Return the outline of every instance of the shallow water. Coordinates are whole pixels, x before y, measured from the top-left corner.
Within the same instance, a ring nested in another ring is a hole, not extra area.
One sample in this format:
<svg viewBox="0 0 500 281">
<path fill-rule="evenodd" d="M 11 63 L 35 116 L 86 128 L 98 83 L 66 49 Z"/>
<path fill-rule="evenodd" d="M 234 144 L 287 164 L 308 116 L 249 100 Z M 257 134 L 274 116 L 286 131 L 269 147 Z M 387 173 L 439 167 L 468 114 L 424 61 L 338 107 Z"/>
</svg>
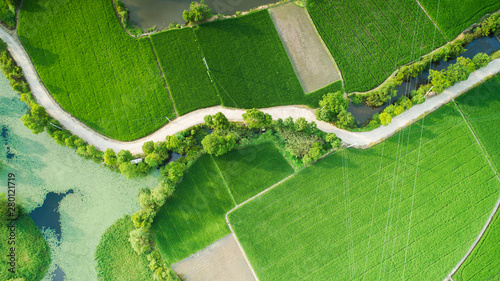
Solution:
<svg viewBox="0 0 500 281">
<path fill-rule="evenodd" d="M 155 26 L 160 29 L 168 26 L 173 20 L 177 23 L 184 24 L 185 22 L 182 17 L 183 11 L 189 8 L 190 3 L 195 0 L 122 0 L 126 5 L 130 12 L 130 19 L 142 28 L 145 29 Z M 276 0 L 254 0 L 250 1 L 246 0 L 206 0 L 205 2 L 212 10 L 214 15 L 218 13 L 232 15 L 236 13 L 236 11 L 247 11 L 251 9 L 256 8 L 262 5 L 279 2 Z"/>
<path fill-rule="evenodd" d="M 404 82 L 396 88 L 398 92 L 397 96 L 393 97 L 388 103 L 380 107 L 370 107 L 363 104 L 355 105 L 350 102 L 348 112 L 351 112 L 356 121 L 361 125 L 371 118 L 375 113 L 379 113 L 389 105 L 394 102 L 403 95 L 408 95 L 412 90 L 416 90 L 420 85 L 428 83 L 429 70 L 424 71 L 417 77 Z M 459 55 L 459 56 L 467 58 L 473 58 L 478 53 L 483 53 L 490 54 L 500 49 L 500 41 L 494 35 L 489 37 L 482 37 L 475 40 L 468 44 L 465 48 L 467 51 Z M 439 71 L 446 68 L 451 64 L 456 63 L 457 59 L 455 58 L 451 60 L 445 61 L 444 60 L 431 64 L 431 69 Z"/>
<path fill-rule="evenodd" d="M 157 185 L 156 175 L 134 180 L 129 180 L 117 173 L 112 172 L 98 164 L 80 157 L 71 149 L 57 145 L 45 132 L 35 136 L 23 125 L 20 119 L 27 109 L 12 90 L 4 76 L 0 74 L 0 162 L 1 160 L 0 179 L 6 179 L 8 173 L 14 173 L 16 177 L 16 202 L 23 204 L 28 213 L 42 206 L 46 197 L 51 206 L 45 208 L 49 213 L 39 214 L 48 218 L 50 223 L 42 227 L 42 232 L 51 246 L 52 264 L 44 280 L 97 280 L 95 268 L 94 253 L 103 232 L 124 214 L 131 215 L 139 208 L 136 198 L 139 190 L 146 187 L 153 187 Z M 50 194 L 65 194 L 70 190 L 74 190 L 59 200 Z M 58 214 L 60 218 L 50 218 Z M 39 221 L 35 216 L 35 222 Z M 1 185 L 2 190 L 6 187 Z"/>
</svg>

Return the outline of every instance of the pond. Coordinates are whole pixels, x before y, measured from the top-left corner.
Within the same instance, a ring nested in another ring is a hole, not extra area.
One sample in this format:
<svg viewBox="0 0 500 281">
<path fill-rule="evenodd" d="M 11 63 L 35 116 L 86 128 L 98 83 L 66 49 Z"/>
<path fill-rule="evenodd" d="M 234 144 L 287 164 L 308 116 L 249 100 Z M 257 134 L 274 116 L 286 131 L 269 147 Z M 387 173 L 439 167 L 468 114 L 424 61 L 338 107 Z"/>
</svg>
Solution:
<svg viewBox="0 0 500 281">
<path fill-rule="evenodd" d="M 131 21 L 135 23 L 145 30 L 155 25 L 159 29 L 166 27 L 172 22 L 183 24 L 186 22 L 182 19 L 182 14 L 184 10 L 188 9 L 190 4 L 194 0 L 122 0 L 126 5 L 129 10 L 129 14 Z M 223 14 L 232 15 L 239 11 L 247 11 L 262 5 L 275 3 L 279 0 L 254 0 L 250 1 L 246 0 L 205 0 L 205 2 L 212 10 L 214 14 Z"/>
<path fill-rule="evenodd" d="M 404 94 L 407 95 L 413 90 L 417 89 L 420 85 L 428 83 L 429 70 L 425 70 L 417 77 L 404 82 L 396 88 L 398 94 L 387 103 L 385 105 L 378 107 L 371 107 L 363 104 L 355 105 L 351 102 L 347 111 L 351 113 L 355 119 L 361 125 L 371 118 L 375 113 L 379 113 L 387 106 L 394 102 Z M 467 51 L 459 55 L 466 58 L 473 58 L 478 53 L 483 53 L 490 54 L 497 50 L 500 50 L 500 42 L 498 38 L 494 36 L 487 37 L 481 37 L 468 44 L 465 48 Z M 439 71 L 446 68 L 451 64 L 456 63 L 457 59 L 455 58 L 451 60 L 445 61 L 444 60 L 431 64 L 431 69 Z"/>
</svg>

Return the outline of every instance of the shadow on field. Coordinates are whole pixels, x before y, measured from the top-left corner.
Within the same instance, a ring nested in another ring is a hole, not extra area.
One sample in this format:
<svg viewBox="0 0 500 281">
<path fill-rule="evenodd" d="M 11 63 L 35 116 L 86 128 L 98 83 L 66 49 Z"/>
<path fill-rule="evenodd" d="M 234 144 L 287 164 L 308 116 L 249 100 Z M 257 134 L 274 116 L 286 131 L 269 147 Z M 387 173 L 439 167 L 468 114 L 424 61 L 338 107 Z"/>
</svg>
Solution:
<svg viewBox="0 0 500 281">
<path fill-rule="evenodd" d="M 40 4 L 43 1 L 39 0 L 31 0 L 29 1 L 23 1 L 22 6 L 22 11 L 30 12 L 34 13 L 46 10 L 46 8 Z"/>
<path fill-rule="evenodd" d="M 19 36 L 19 38 L 25 48 L 29 53 L 35 65 L 42 66 L 51 66 L 53 65 L 58 61 L 59 57 L 58 55 L 47 49 L 41 48 L 32 44 L 28 38 L 21 36 Z"/>
</svg>

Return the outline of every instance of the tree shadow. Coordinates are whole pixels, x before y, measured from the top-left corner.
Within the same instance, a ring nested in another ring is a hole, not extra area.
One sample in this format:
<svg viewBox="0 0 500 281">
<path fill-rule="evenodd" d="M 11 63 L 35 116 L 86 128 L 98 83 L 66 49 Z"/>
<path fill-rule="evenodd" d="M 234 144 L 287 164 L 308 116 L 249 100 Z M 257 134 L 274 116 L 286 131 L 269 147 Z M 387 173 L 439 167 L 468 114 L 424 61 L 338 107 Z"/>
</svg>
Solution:
<svg viewBox="0 0 500 281">
<path fill-rule="evenodd" d="M 23 36 L 19 36 L 19 39 L 29 54 L 33 62 L 37 66 L 43 66 L 45 67 L 54 65 L 58 60 L 59 56 L 48 49 L 42 48 L 31 43 L 29 38 Z"/>
</svg>

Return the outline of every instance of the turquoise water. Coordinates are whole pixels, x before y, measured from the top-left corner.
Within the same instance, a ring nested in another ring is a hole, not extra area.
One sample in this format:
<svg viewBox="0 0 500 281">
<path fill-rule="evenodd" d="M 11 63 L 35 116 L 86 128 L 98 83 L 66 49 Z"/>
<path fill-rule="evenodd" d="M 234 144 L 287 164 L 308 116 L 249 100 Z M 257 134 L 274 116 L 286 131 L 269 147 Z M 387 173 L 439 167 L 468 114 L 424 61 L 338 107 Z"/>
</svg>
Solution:
<svg viewBox="0 0 500 281">
<path fill-rule="evenodd" d="M 134 180 L 129 180 L 117 173 L 112 172 L 98 164 L 80 157 L 71 149 L 57 145 L 46 133 L 34 135 L 21 123 L 20 118 L 27 110 L 26 106 L 18 99 L 18 95 L 12 91 L 5 77 L 0 74 L 0 183 L 1 192 L 4 192 L 7 173 L 16 174 L 16 202 L 23 202 L 28 212 L 43 205 L 47 193 L 65 193 L 72 189 L 74 191 L 61 199 L 57 207 L 60 218 L 60 230 L 56 230 L 54 226 L 41 228 L 51 247 L 53 262 L 45 280 L 51 280 L 58 265 L 66 276 L 64 280 L 96 280 L 94 253 L 102 233 L 119 218 L 126 214 L 131 215 L 139 208 L 136 198 L 140 188 L 156 186 L 157 180 L 155 176 Z M 60 241 L 57 234 L 60 231 Z"/>
</svg>

